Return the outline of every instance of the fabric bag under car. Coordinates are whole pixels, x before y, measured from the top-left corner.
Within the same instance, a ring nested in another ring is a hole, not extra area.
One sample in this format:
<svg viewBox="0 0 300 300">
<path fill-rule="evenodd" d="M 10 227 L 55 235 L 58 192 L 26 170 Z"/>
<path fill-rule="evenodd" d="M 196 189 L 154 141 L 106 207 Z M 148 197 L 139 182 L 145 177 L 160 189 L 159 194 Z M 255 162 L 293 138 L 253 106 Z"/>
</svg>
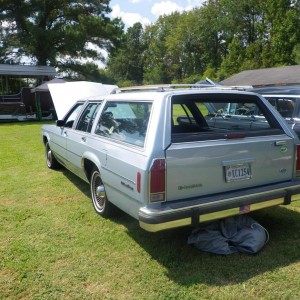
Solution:
<svg viewBox="0 0 300 300">
<path fill-rule="evenodd" d="M 188 238 L 188 244 L 193 245 L 198 249 L 202 251 L 209 252 L 217 254 L 226 255 L 232 254 L 238 252 L 254 254 L 261 250 L 268 240 L 268 233 L 266 229 L 257 222 L 247 215 L 240 215 L 238 216 L 228 218 L 207 224 L 195 229 Z"/>
</svg>

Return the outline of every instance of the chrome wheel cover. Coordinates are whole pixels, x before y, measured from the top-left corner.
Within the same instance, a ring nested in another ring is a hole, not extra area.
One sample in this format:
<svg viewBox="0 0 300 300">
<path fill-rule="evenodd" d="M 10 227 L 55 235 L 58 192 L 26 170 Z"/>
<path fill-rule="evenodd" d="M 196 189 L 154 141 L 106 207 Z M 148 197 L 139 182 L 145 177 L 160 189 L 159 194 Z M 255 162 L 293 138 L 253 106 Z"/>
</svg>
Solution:
<svg viewBox="0 0 300 300">
<path fill-rule="evenodd" d="M 104 186 L 101 179 L 100 175 L 98 171 L 95 171 L 92 176 L 91 185 L 92 198 L 95 209 L 97 212 L 101 213 L 105 210 L 106 200 L 107 202 Z"/>
<path fill-rule="evenodd" d="M 46 146 L 46 158 L 47 166 L 50 167 L 52 166 L 52 158 L 53 160 L 52 156 L 52 152 L 48 144 Z"/>
</svg>

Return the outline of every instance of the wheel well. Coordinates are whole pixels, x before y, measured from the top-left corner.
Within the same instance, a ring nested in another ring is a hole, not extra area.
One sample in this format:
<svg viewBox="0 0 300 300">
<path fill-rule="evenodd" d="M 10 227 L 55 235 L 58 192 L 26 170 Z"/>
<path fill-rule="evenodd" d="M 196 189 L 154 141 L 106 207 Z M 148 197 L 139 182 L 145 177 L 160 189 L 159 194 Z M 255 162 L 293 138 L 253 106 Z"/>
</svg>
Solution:
<svg viewBox="0 0 300 300">
<path fill-rule="evenodd" d="M 43 142 L 45 145 L 48 141 L 48 140 L 46 136 L 43 136 Z"/>
<path fill-rule="evenodd" d="M 93 168 L 96 166 L 93 162 L 87 159 L 85 159 L 84 162 L 84 169 L 87 177 L 89 181 L 90 181 L 90 180 L 92 173 Z"/>
</svg>

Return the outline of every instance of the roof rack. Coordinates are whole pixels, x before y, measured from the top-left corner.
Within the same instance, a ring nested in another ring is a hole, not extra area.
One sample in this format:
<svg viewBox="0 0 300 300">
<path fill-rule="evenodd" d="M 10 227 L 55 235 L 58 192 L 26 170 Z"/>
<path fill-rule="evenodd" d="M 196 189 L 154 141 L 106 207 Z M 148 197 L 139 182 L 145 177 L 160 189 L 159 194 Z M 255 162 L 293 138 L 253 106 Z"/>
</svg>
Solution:
<svg viewBox="0 0 300 300">
<path fill-rule="evenodd" d="M 170 90 L 181 89 L 185 88 L 186 89 L 211 89 L 232 90 L 246 90 L 252 87 L 250 86 L 227 86 L 221 85 L 212 81 L 207 78 L 206 81 L 209 83 L 205 83 L 185 84 L 158 84 L 154 85 L 134 86 L 114 89 L 111 93 L 114 94 L 123 93 L 134 92 L 138 92 L 145 91 L 143 92 L 153 91 L 162 92 Z"/>
<path fill-rule="evenodd" d="M 159 84 L 155 85 L 149 85 L 139 86 L 135 86 L 120 88 L 115 89 L 112 93 L 116 93 L 140 91 L 155 91 L 162 92 L 168 90 L 172 90 L 180 88 L 203 88 L 212 87 L 211 85 L 207 84 Z"/>
</svg>

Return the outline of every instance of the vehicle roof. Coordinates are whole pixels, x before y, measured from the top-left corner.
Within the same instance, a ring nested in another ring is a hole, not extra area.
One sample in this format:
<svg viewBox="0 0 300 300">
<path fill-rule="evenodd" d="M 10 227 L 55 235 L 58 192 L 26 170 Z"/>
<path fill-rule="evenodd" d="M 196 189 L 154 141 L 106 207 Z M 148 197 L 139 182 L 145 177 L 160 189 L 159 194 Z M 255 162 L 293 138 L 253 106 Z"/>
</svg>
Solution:
<svg viewBox="0 0 300 300">
<path fill-rule="evenodd" d="M 135 88 L 131 91 L 126 90 L 126 92 L 122 92 L 109 95 L 104 98 L 108 99 L 120 99 L 142 100 L 140 99 L 148 100 L 152 100 L 156 98 L 163 98 L 169 96 L 175 95 L 196 94 L 245 94 L 254 94 L 248 91 L 242 91 L 231 87 L 217 86 L 215 87 L 188 88 L 165 89 L 160 87 L 155 90 L 151 90 L 144 88 L 140 90 Z"/>
</svg>

